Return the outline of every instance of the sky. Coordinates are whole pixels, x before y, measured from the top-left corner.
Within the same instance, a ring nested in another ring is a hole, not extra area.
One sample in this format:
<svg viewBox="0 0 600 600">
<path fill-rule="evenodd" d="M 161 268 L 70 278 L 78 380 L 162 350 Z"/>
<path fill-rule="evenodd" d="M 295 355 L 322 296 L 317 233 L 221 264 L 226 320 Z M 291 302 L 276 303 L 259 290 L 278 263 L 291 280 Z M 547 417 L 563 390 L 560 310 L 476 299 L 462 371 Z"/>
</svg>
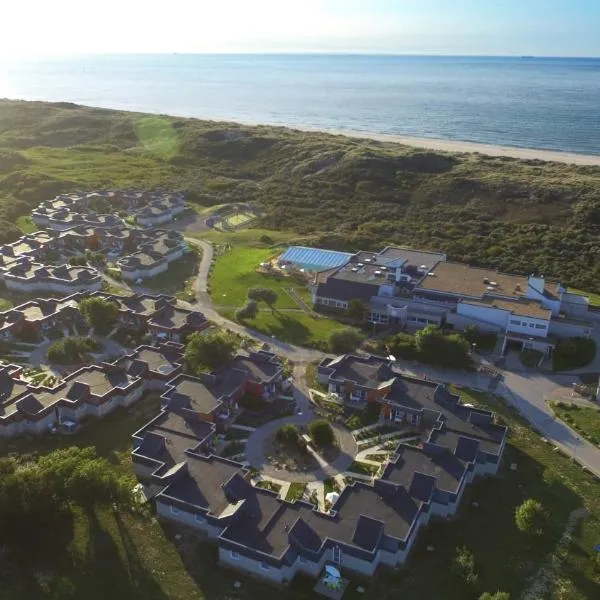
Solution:
<svg viewBox="0 0 600 600">
<path fill-rule="evenodd" d="M 359 53 L 571 56 L 600 56 L 600 0 L 51 0 L 0 1 L 0 20 L 3 25 L 0 40 L 0 58 L 102 53 L 301 52 L 350 52 Z"/>
</svg>

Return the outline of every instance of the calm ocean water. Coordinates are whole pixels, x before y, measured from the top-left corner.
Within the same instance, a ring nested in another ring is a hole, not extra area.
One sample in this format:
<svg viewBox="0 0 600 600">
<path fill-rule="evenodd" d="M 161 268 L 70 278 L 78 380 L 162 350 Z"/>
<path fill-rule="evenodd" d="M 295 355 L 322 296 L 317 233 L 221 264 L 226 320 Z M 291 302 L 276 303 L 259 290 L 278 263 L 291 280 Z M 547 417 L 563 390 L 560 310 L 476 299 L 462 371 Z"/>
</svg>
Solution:
<svg viewBox="0 0 600 600">
<path fill-rule="evenodd" d="M 564 59 L 314 55 L 130 55 L 46 60 L 35 62 L 0 62 L 0 97 L 73 102 L 96 106 L 197 117 L 404 135 L 577 152 L 600 155 L 600 59 Z"/>
</svg>

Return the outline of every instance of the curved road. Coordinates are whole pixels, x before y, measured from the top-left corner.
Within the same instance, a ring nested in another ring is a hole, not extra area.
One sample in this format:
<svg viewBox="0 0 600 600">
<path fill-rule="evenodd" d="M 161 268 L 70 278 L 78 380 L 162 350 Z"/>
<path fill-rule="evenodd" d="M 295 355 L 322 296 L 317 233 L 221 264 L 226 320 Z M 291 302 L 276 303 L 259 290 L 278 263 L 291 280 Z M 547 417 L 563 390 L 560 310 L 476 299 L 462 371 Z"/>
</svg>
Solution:
<svg viewBox="0 0 600 600">
<path fill-rule="evenodd" d="M 264 443 L 280 427 L 285 424 L 306 425 L 315 418 L 308 395 L 308 388 L 305 381 L 304 368 L 299 366 L 294 366 L 294 398 L 299 413 L 293 417 L 286 417 L 269 422 L 255 430 L 248 438 L 245 448 L 245 458 L 254 467 L 260 470 L 264 474 L 285 481 L 306 483 L 316 481 L 321 481 L 346 471 L 354 460 L 358 451 L 357 443 L 349 430 L 344 427 L 334 424 L 332 426 L 335 432 L 340 448 L 340 456 L 330 464 L 325 463 L 315 470 L 308 472 L 291 471 L 278 468 L 270 463 L 264 453 Z"/>
</svg>

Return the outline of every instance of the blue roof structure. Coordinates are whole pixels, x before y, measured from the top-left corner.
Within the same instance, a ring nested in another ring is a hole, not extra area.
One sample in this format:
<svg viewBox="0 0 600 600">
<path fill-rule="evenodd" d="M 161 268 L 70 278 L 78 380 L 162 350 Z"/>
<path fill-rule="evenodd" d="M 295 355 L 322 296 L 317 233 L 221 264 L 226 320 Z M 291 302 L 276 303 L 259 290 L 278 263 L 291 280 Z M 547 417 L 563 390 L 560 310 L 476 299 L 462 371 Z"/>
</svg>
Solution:
<svg viewBox="0 0 600 600">
<path fill-rule="evenodd" d="M 289 262 L 301 268 L 312 271 L 320 271 L 340 267 L 349 261 L 354 254 L 323 249 L 299 246 L 290 246 L 283 254 L 279 260 L 283 262 Z"/>
</svg>

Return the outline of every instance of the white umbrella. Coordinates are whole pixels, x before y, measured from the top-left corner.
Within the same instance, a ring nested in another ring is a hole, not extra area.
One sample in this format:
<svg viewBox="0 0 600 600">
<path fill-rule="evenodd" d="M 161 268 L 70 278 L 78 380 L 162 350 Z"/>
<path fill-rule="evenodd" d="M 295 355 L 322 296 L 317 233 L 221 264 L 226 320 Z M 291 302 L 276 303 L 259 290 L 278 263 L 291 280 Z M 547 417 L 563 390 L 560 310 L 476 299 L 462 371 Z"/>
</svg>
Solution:
<svg viewBox="0 0 600 600">
<path fill-rule="evenodd" d="M 327 501 L 333 505 L 338 500 L 340 496 L 339 493 L 332 491 L 334 492 L 329 492 L 325 497 L 326 501 Z"/>
<path fill-rule="evenodd" d="M 326 565 L 325 568 L 327 575 L 333 578 L 337 579 L 341 578 L 341 574 L 339 570 L 335 567 L 331 565 Z"/>
</svg>

